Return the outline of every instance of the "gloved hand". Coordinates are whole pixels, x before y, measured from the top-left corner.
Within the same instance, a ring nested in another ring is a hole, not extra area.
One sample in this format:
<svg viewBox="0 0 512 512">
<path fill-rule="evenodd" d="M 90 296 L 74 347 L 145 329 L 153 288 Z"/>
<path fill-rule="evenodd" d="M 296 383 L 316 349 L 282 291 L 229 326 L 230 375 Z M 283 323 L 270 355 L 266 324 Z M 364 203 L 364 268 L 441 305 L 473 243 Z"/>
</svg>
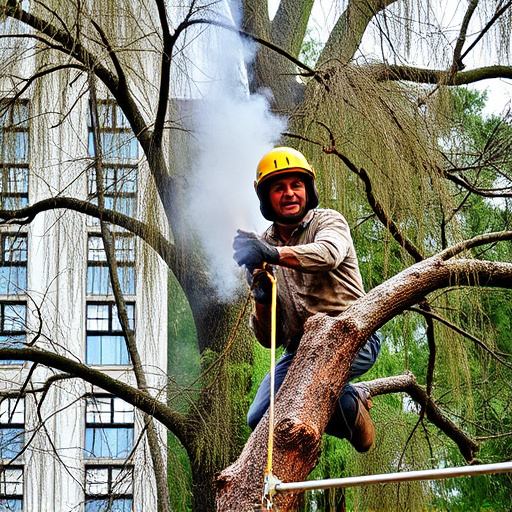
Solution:
<svg viewBox="0 0 512 512">
<path fill-rule="evenodd" d="M 253 233 L 246 232 L 238 230 L 237 235 L 234 239 L 233 246 L 235 252 L 233 257 L 239 266 L 244 265 L 251 273 L 254 269 L 263 267 L 263 263 L 279 263 L 279 253 L 277 249 L 263 240 Z"/>
<path fill-rule="evenodd" d="M 260 304 L 267 305 L 271 305 L 272 295 L 272 283 L 267 271 L 262 269 L 256 269 L 253 273 L 251 277 L 251 290 L 255 301 Z"/>
</svg>

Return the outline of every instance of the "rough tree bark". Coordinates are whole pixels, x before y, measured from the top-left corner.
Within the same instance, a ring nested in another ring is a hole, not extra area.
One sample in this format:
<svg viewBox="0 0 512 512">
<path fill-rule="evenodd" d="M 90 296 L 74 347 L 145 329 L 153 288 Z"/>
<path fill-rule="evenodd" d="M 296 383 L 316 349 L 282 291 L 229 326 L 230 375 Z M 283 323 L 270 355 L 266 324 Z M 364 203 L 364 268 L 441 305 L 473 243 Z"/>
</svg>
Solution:
<svg viewBox="0 0 512 512">
<path fill-rule="evenodd" d="M 319 456 L 321 436 L 334 409 L 337 398 L 348 379 L 350 365 L 370 334 L 396 315 L 420 301 L 432 291 L 452 285 L 503 287 L 512 288 L 512 264 L 460 259 L 445 261 L 442 257 L 436 256 L 415 264 L 369 292 L 337 318 L 319 314 L 306 322 L 305 332 L 292 365 L 276 398 L 273 462 L 273 474 L 282 481 L 303 481 L 314 468 Z M 217 481 L 217 512 L 235 510 L 241 512 L 254 510 L 255 504 L 261 503 L 267 455 L 268 427 L 268 415 L 265 416 L 247 442 L 238 460 L 222 472 Z M 292 511 L 296 505 L 297 496 L 292 494 L 276 495 L 275 504 L 280 512 Z"/>
</svg>

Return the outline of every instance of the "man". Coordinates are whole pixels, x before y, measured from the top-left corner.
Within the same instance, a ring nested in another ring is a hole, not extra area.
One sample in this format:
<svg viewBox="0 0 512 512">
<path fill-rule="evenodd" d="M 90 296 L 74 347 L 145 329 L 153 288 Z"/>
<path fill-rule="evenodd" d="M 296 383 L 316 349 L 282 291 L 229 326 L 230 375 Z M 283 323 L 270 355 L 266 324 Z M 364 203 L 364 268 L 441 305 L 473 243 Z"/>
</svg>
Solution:
<svg viewBox="0 0 512 512">
<path fill-rule="evenodd" d="M 343 216 L 334 210 L 318 209 L 318 196 L 315 184 L 315 172 L 302 153 L 287 147 L 277 147 L 264 156 L 258 166 L 255 186 L 263 216 L 274 223 L 261 237 L 239 230 L 233 244 L 234 258 L 239 265 L 245 265 L 254 300 L 254 311 L 251 317 L 251 325 L 258 340 L 265 347 L 270 347 L 271 283 L 264 264 L 271 265 L 277 281 L 277 343 L 286 347 L 286 353 L 276 364 L 275 383 L 276 393 L 283 381 L 299 344 L 307 318 L 318 313 L 337 315 L 365 293 L 349 228 Z M 375 431 L 369 412 L 371 406 L 366 389 L 362 386 L 346 384 L 337 406 L 325 432 L 340 438 L 347 438 L 358 451 L 366 452 L 375 440 Z M 351 368 L 350 381 L 371 369 L 380 350 L 380 339 L 373 334 L 357 356 Z M 268 374 L 261 383 L 248 415 L 248 425 L 254 429 L 269 406 L 270 377 Z"/>
</svg>

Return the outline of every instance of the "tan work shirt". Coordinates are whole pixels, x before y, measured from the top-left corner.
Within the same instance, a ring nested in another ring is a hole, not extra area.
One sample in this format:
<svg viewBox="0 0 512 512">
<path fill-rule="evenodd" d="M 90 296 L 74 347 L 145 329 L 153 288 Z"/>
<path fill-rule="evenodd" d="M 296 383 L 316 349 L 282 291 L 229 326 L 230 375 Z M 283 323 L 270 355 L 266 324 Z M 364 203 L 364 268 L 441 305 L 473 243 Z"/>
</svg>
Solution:
<svg viewBox="0 0 512 512">
<path fill-rule="evenodd" d="M 329 209 L 316 209 L 308 212 L 303 221 L 296 229 L 286 243 L 280 239 L 273 224 L 262 237 L 272 245 L 292 247 L 300 264 L 299 268 L 294 269 L 280 266 L 274 267 L 274 274 L 277 280 L 278 304 L 277 334 L 278 344 L 287 346 L 293 351 L 302 336 L 304 323 L 311 316 L 317 313 L 339 314 L 351 303 L 365 294 L 355 250 L 347 221 L 339 212 Z M 268 326 L 258 325 L 257 319 L 254 315 L 250 321 L 256 336 L 265 345 L 262 340 L 268 340 Z"/>
</svg>

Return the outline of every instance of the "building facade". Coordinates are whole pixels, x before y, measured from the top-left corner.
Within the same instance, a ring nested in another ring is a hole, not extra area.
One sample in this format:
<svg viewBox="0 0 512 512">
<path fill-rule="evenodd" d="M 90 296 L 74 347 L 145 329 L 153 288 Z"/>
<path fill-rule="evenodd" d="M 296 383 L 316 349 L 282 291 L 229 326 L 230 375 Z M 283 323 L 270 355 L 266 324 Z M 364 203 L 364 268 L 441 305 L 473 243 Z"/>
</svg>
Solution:
<svg viewBox="0 0 512 512">
<path fill-rule="evenodd" d="M 156 510 L 155 483 L 141 415 L 129 404 L 65 372 L 59 372 L 28 360 L 1 360 L 0 365 L 0 511 L 54 512 L 59 511 L 129 511 Z M 60 354 L 125 382 L 136 385 L 112 286 L 109 265 L 99 220 L 69 208 L 44 208 L 28 223 L 5 223 L 0 226 L 1 247 L 0 280 L 0 347 L 36 347 Z M 78 94 L 84 83 L 69 86 L 78 93 L 65 98 L 53 97 L 49 89 L 20 99 L 3 96 L 0 108 L 0 210 L 11 210 L 37 205 L 53 197 L 98 203 L 99 190 L 103 189 L 104 207 L 142 220 L 148 204 L 147 172 L 136 140 L 118 106 L 105 93 L 98 101 L 102 177 L 97 177 L 88 94 Z M 130 333 L 134 336 L 151 392 L 165 397 L 167 359 L 167 266 L 130 232 L 109 225 L 119 282 L 126 307 Z M 165 458 L 166 432 L 159 426 L 160 448 Z"/>
</svg>

